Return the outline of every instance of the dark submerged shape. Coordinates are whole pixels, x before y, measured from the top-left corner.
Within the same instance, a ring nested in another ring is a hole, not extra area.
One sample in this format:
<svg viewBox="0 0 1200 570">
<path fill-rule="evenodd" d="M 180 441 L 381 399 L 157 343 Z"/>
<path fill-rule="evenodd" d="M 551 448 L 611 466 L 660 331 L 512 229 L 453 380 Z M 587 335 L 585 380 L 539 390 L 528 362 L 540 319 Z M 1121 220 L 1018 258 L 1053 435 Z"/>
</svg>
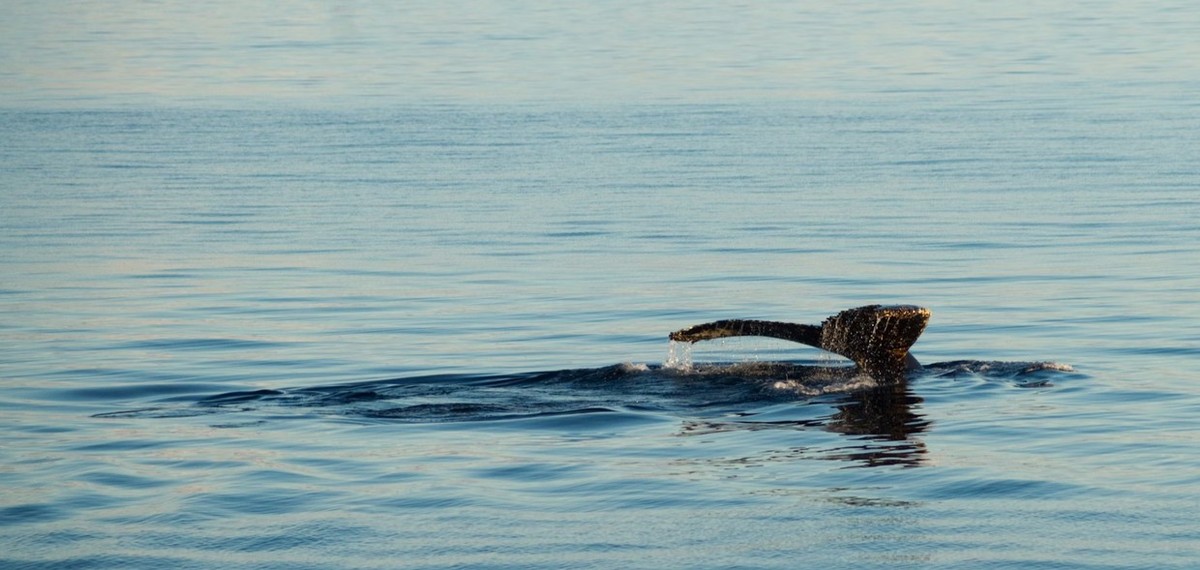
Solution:
<svg viewBox="0 0 1200 570">
<path fill-rule="evenodd" d="M 674 341 L 692 342 L 738 336 L 764 336 L 801 343 L 844 356 L 854 361 L 863 372 L 878 380 L 893 381 L 902 380 L 908 370 L 919 368 L 919 363 L 908 352 L 924 330 L 932 312 L 925 308 L 911 305 L 870 305 L 843 311 L 824 320 L 820 326 L 771 321 L 732 319 L 698 325 L 670 333 L 669 338 Z"/>
</svg>

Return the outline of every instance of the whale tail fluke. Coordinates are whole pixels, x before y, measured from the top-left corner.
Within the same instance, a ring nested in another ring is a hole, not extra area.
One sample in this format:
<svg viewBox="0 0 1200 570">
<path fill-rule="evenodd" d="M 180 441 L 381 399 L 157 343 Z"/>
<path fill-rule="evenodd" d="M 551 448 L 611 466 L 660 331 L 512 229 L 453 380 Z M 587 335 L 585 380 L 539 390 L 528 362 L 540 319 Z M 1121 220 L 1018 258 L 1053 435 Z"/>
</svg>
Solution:
<svg viewBox="0 0 1200 570">
<path fill-rule="evenodd" d="M 725 320 L 702 324 L 673 332 L 668 336 L 672 341 L 692 342 L 738 336 L 764 336 L 801 343 L 844 356 L 854 361 L 862 371 L 877 379 L 892 379 L 903 376 L 906 370 L 920 366 L 908 351 L 924 330 L 932 313 L 926 308 L 910 305 L 870 305 L 843 311 L 824 320 L 820 326 L 760 320 Z"/>
</svg>

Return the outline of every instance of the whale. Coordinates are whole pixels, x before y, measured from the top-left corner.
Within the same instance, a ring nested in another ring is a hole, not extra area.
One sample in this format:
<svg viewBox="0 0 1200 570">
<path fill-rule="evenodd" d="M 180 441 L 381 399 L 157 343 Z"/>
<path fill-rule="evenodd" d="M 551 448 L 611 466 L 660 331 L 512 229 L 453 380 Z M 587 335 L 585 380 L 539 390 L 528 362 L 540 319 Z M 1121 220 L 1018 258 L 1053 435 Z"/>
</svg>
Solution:
<svg viewBox="0 0 1200 570">
<path fill-rule="evenodd" d="M 914 305 L 881 305 L 875 304 L 848 309 L 828 317 L 819 325 L 748 319 L 729 319 L 700 324 L 672 332 L 668 336 L 670 341 L 692 343 L 729 337 L 756 336 L 775 338 L 800 343 L 843 356 L 853 361 L 860 371 L 877 380 L 894 382 L 903 380 L 909 372 L 920 370 L 921 366 L 910 350 L 924 330 L 932 314 L 928 308 Z"/>
</svg>

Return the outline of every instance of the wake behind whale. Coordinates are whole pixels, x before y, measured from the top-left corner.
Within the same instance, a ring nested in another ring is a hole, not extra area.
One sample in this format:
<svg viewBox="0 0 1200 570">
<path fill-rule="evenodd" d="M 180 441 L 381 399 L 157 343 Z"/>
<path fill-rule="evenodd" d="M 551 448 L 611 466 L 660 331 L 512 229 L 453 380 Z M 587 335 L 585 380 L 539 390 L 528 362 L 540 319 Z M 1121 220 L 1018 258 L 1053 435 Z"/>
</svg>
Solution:
<svg viewBox="0 0 1200 570">
<path fill-rule="evenodd" d="M 187 401 L 176 398 L 133 409 L 95 414 L 101 418 L 173 418 L 203 416 L 228 417 L 216 426 L 239 427 L 247 422 L 233 420 L 235 416 L 280 420 L 294 414 L 327 416 L 358 422 L 445 423 L 516 421 L 554 416 L 634 412 L 676 418 L 752 417 L 759 409 L 782 404 L 803 406 L 868 400 L 881 401 L 913 392 L 908 383 L 883 384 L 850 366 L 831 366 L 818 361 L 698 363 L 683 367 L 622 363 L 605 367 L 494 375 L 450 374 L 420 375 L 355 383 L 226 392 Z M 983 382 L 1000 382 L 1019 387 L 1043 387 L 1070 374 L 1071 368 L 1053 363 L 963 361 L 930 364 L 912 375 L 912 380 L 940 377 L 971 377 Z"/>
<path fill-rule="evenodd" d="M 196 423 L 216 429 L 254 429 L 295 419 L 323 418 L 341 424 L 388 425 L 491 432 L 498 429 L 593 438 L 634 432 L 689 437 L 746 431 L 816 432 L 852 437 L 852 441 L 805 444 L 794 451 L 807 457 L 848 461 L 857 466 L 917 466 L 926 463 L 927 452 L 922 434 L 933 424 L 924 411 L 924 400 L 908 382 L 882 384 L 850 366 L 828 366 L 819 361 L 776 362 L 699 363 L 683 369 L 654 365 L 622 364 L 593 368 L 496 375 L 436 374 L 336 385 L 228 392 L 189 401 L 165 402 L 135 409 L 97 414 L 97 418 L 131 421 L 151 420 Z M 958 361 L 928 365 L 912 375 L 913 380 L 931 380 L 965 390 L 982 383 L 1041 388 L 1071 376 L 1064 367 L 1047 363 L 1006 363 Z M 801 443 L 818 436 L 797 434 Z M 998 393 L 989 389 L 980 398 Z"/>
<path fill-rule="evenodd" d="M 625 363 L 598 368 L 570 369 L 510 374 L 432 374 L 337 385 L 226 392 L 183 403 L 178 401 L 95 415 L 101 418 L 153 418 L 240 415 L 258 420 L 220 422 L 216 427 L 243 427 L 293 413 L 322 415 L 360 422 L 421 423 L 508 422 L 597 414 L 651 416 L 690 421 L 731 417 L 746 418 L 777 404 L 828 404 L 840 411 L 827 417 L 805 419 L 804 426 L 820 425 L 834 431 L 896 438 L 911 431 L 913 402 L 920 402 L 909 387 L 909 380 L 964 375 L 1023 386 L 1044 386 L 1072 369 L 1066 365 L 1044 362 L 993 362 L 964 360 L 919 366 L 907 352 L 927 323 L 930 311 L 918 307 L 874 305 L 848 310 L 828 318 L 819 326 L 761 321 L 718 321 L 670 333 L 671 347 L 724 337 L 758 335 L 792 340 L 848 356 L 855 366 L 830 365 L 827 361 L 732 362 L 694 363 L 673 353 L 662 366 Z M 752 420 L 740 419 L 731 425 L 759 425 Z"/>
</svg>

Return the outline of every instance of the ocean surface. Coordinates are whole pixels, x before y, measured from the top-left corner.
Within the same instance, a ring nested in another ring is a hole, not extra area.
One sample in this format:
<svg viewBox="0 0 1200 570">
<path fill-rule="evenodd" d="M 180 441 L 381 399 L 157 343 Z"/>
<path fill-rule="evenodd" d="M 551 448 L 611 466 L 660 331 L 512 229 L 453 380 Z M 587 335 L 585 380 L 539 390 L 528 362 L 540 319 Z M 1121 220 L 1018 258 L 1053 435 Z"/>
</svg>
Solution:
<svg viewBox="0 0 1200 570">
<path fill-rule="evenodd" d="M 700 8 L 686 2 L 325 4 L 216 2 L 200 4 L 7 2 L 0 38 L 0 568 L 1200 568 L 1200 32 L 1200 9 L 1187 2 L 800 4 L 781 2 Z M 752 337 L 672 345 L 668 332 L 720 318 L 754 318 L 816 324 L 840 310 L 873 303 L 924 305 L 934 316 L 912 352 L 926 366 L 898 386 L 880 386 L 840 357 L 782 341 Z"/>
</svg>

